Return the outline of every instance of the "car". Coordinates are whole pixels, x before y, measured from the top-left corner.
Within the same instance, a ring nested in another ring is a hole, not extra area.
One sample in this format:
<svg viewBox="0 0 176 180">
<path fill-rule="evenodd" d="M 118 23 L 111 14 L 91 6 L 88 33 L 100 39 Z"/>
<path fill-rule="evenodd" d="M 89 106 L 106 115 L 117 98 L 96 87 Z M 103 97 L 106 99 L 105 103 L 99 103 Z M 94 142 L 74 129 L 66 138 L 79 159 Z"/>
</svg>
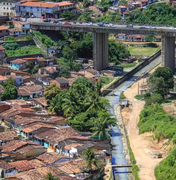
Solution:
<svg viewBox="0 0 176 180">
<path fill-rule="evenodd" d="M 57 24 L 59 22 L 56 20 L 54 20 L 53 23 Z"/>
<path fill-rule="evenodd" d="M 36 16 L 35 15 L 31 15 L 31 18 L 36 18 Z"/>
<path fill-rule="evenodd" d="M 41 19 L 45 19 L 45 16 L 41 16 Z"/>
<path fill-rule="evenodd" d="M 50 22 L 52 20 L 48 19 L 44 19 L 43 22 Z"/>
<path fill-rule="evenodd" d="M 73 24 L 76 24 L 76 21 L 74 21 Z"/>
<path fill-rule="evenodd" d="M 126 27 L 129 28 L 133 28 L 133 24 L 127 24 Z"/>
<path fill-rule="evenodd" d="M 147 27 L 143 26 L 138 29 L 147 29 Z"/>
<path fill-rule="evenodd" d="M 64 24 L 67 25 L 71 25 L 71 23 L 66 21 Z"/>
<path fill-rule="evenodd" d="M 115 24 L 111 23 L 110 22 L 109 27 L 114 27 L 114 25 Z"/>
<path fill-rule="evenodd" d="M 104 26 L 104 24 L 105 23 L 102 22 L 98 23 L 98 26 Z"/>
<path fill-rule="evenodd" d="M 81 24 L 82 24 L 82 22 L 78 22 Z"/>
<path fill-rule="evenodd" d="M 90 22 L 86 24 L 90 25 L 94 25 L 93 24 L 92 22 Z"/>
</svg>

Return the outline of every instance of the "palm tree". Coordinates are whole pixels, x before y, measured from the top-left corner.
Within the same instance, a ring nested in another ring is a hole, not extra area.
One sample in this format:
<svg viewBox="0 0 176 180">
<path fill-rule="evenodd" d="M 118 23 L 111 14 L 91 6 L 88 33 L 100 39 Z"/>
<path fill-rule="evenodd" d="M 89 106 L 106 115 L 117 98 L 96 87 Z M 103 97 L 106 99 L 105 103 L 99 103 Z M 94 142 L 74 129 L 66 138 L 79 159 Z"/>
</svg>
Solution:
<svg viewBox="0 0 176 180">
<path fill-rule="evenodd" d="M 108 132 L 109 126 L 114 125 L 116 124 L 116 120 L 115 118 L 111 118 L 109 113 L 107 113 L 103 112 L 99 114 L 97 118 L 94 118 L 94 123 L 92 128 L 90 129 L 93 130 L 92 138 L 93 137 L 99 136 L 97 137 L 100 139 L 105 138 L 109 139 L 110 136 Z"/>
<path fill-rule="evenodd" d="M 45 178 L 43 179 L 46 180 L 60 180 L 60 179 L 53 176 L 52 173 L 49 172 Z"/>
<path fill-rule="evenodd" d="M 86 168 L 87 172 L 91 172 L 93 168 L 92 165 L 94 165 L 98 170 L 100 166 L 99 167 L 99 163 L 97 157 L 95 153 L 95 149 L 91 148 L 88 149 L 84 150 L 83 154 L 83 158 L 86 162 L 87 166 Z"/>
</svg>

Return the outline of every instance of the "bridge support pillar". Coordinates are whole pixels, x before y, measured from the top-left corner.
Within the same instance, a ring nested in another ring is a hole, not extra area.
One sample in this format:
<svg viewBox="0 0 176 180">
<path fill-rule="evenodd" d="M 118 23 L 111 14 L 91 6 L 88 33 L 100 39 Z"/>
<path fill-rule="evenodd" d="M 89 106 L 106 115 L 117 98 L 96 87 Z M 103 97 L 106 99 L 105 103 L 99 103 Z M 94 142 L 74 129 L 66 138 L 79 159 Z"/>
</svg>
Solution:
<svg viewBox="0 0 176 180">
<path fill-rule="evenodd" d="M 108 33 L 93 33 L 93 55 L 94 65 L 94 69 L 98 70 L 99 71 L 108 67 L 109 64 L 108 59 Z"/>
<path fill-rule="evenodd" d="M 175 37 L 163 36 L 162 37 L 162 48 L 161 52 L 162 58 L 162 66 L 165 66 L 170 68 L 173 72 L 174 74 L 175 70 Z"/>
</svg>

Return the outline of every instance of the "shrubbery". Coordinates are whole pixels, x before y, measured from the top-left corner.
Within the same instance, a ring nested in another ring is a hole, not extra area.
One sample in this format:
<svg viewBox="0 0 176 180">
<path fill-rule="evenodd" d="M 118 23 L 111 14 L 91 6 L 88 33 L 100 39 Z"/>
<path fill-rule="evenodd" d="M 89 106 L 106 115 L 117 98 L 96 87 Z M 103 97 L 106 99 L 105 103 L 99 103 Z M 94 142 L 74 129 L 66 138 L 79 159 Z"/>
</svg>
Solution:
<svg viewBox="0 0 176 180">
<path fill-rule="evenodd" d="M 176 122 L 173 117 L 169 115 L 164 111 L 162 106 L 158 104 L 152 104 L 154 105 L 146 106 L 142 111 L 140 115 L 140 120 L 138 124 L 140 134 L 146 132 L 150 132 L 151 130 L 154 134 L 154 138 L 159 140 L 162 139 L 167 138 L 171 140 L 175 134 L 176 133 L 175 129 L 176 125 Z"/>
<path fill-rule="evenodd" d="M 159 167 L 158 165 L 155 169 L 155 175 L 157 180 L 175 180 L 176 178 L 176 168 L 175 170 L 176 166 L 176 148 L 175 145 L 167 157 L 161 162 L 160 161 Z"/>
</svg>

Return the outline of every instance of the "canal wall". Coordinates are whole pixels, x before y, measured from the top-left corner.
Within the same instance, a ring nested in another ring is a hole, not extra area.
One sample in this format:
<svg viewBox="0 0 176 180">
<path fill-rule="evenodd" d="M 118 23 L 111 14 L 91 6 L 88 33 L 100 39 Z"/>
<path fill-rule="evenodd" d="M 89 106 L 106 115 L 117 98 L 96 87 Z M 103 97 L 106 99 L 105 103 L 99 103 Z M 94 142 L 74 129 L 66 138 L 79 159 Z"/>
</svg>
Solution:
<svg viewBox="0 0 176 180">
<path fill-rule="evenodd" d="M 126 74 L 121 78 L 112 84 L 108 87 L 102 91 L 102 96 L 105 96 L 112 91 L 110 90 L 113 89 L 122 84 L 123 82 L 128 80 L 136 73 L 150 63 L 155 59 L 161 55 L 161 50 L 158 51 L 158 52 L 153 55 L 148 59 L 146 60 L 131 71 Z"/>
</svg>

